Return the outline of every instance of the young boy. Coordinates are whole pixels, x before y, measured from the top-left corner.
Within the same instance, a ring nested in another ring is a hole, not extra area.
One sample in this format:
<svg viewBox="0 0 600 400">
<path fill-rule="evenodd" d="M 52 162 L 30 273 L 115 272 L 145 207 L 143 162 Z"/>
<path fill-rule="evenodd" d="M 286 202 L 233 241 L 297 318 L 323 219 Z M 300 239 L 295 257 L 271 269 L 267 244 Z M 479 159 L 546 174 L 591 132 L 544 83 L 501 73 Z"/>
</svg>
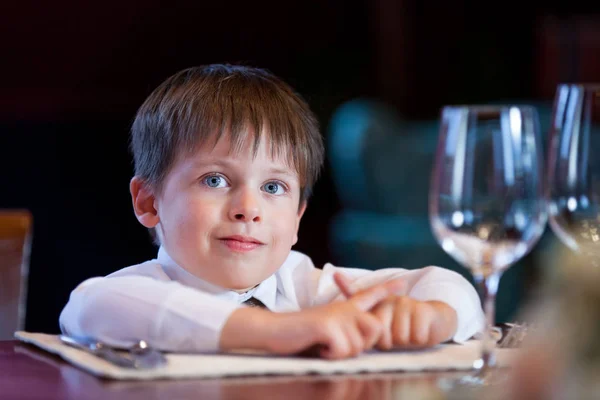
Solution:
<svg viewBox="0 0 600 400">
<path fill-rule="evenodd" d="M 315 347 L 324 358 L 345 358 L 372 348 L 426 347 L 450 340 L 462 342 L 480 330 L 484 321 L 479 299 L 472 285 L 458 274 L 436 266 L 417 270 L 385 269 L 374 271 L 336 267 L 329 264 L 317 270 L 308 256 L 291 250 L 313 185 L 323 164 L 324 152 L 318 125 L 307 104 L 285 83 L 264 70 L 240 66 L 212 65 L 183 70 L 164 81 L 141 106 L 133 123 L 131 144 L 136 170 L 130 185 L 134 211 L 140 223 L 153 231 L 160 245 L 157 258 L 104 276 L 87 279 L 74 290 L 60 317 L 61 330 L 67 334 L 92 336 L 109 344 L 125 346 L 140 338 L 165 351 L 211 352 L 245 348 L 292 355 Z"/>
</svg>

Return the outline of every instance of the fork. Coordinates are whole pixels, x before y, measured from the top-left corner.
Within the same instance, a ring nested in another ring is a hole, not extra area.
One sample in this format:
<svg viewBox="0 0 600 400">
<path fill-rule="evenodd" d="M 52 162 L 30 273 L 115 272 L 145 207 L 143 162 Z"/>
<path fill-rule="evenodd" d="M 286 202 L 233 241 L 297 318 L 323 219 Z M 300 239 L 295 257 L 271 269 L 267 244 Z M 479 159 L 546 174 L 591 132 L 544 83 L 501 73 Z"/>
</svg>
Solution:
<svg viewBox="0 0 600 400">
<path fill-rule="evenodd" d="M 510 327 L 507 333 L 503 337 L 497 344 L 497 348 L 516 348 L 520 347 L 527 334 L 530 327 L 527 323 L 520 323 L 516 322 L 514 323 L 506 323 Z"/>
<path fill-rule="evenodd" d="M 146 341 L 142 340 L 137 341 L 133 346 L 125 349 L 128 352 L 124 354 L 118 351 L 123 349 L 113 347 L 89 337 L 83 337 L 60 335 L 60 340 L 67 345 L 83 350 L 119 366 L 127 368 L 143 369 L 160 367 L 166 364 L 166 357 L 159 351 L 150 347 Z"/>
<path fill-rule="evenodd" d="M 166 364 L 166 359 L 165 355 L 161 352 L 149 346 L 147 342 L 143 340 L 138 340 L 134 345 L 129 348 L 129 352 L 136 361 L 136 368 L 154 368 L 162 366 Z"/>
</svg>

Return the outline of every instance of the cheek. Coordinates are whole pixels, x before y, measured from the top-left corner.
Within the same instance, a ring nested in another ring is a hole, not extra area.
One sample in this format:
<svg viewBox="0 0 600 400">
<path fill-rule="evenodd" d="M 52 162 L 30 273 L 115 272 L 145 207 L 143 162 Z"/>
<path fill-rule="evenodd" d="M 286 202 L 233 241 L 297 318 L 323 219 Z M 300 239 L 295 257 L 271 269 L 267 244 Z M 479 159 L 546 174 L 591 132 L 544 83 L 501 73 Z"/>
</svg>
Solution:
<svg viewBox="0 0 600 400">
<path fill-rule="evenodd" d="M 220 211 L 215 202 L 201 200 L 191 197 L 186 198 L 180 198 L 179 201 L 173 202 L 167 217 L 167 225 L 173 236 L 182 239 L 193 236 L 197 236 L 210 230 L 218 221 Z"/>
<path fill-rule="evenodd" d="M 220 218 L 221 207 L 219 206 L 218 202 L 208 201 L 191 200 L 186 206 L 186 210 L 182 212 L 183 224 L 194 225 L 194 227 L 200 231 L 204 228 L 208 229 L 212 226 L 219 222 Z"/>
<path fill-rule="evenodd" d="M 280 213 L 274 217 L 274 232 L 277 236 L 276 239 L 283 240 L 290 243 L 295 240 L 296 233 L 297 229 L 297 212 L 292 212 L 288 211 Z"/>
</svg>

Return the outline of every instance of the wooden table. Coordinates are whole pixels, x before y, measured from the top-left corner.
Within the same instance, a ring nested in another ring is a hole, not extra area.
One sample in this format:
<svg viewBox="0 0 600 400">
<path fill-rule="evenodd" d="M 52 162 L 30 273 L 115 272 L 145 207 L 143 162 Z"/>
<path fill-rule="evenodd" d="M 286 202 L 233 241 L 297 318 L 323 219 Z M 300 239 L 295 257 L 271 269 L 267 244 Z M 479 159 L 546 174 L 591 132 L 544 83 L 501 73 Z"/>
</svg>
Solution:
<svg viewBox="0 0 600 400">
<path fill-rule="evenodd" d="M 444 398 L 444 391 L 437 385 L 439 378 L 461 377 L 462 373 L 409 373 L 284 377 L 255 377 L 212 379 L 137 381 L 119 381 L 99 379 L 77 368 L 57 357 L 33 346 L 16 341 L 0 341 L 0 399 L 41 399 L 46 400 L 61 399 L 168 399 L 283 399 L 324 400 L 413 399 Z"/>
</svg>

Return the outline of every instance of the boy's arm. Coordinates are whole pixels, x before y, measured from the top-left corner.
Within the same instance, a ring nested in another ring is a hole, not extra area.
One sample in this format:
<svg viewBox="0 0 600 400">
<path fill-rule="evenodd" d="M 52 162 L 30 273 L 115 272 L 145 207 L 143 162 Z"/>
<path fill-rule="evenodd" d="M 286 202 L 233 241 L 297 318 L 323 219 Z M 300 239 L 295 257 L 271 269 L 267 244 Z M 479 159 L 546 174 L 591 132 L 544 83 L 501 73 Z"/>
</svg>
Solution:
<svg viewBox="0 0 600 400">
<path fill-rule="evenodd" d="M 156 348 L 167 351 L 195 351 L 210 352 L 219 350 L 220 331 L 232 312 L 241 306 L 174 282 L 166 282 L 143 276 L 125 276 L 110 278 L 93 278 L 84 282 L 73 291 L 67 304 L 60 315 L 61 330 L 66 334 L 92 336 L 111 345 L 126 346 L 139 339 L 145 339 Z"/>
<path fill-rule="evenodd" d="M 293 354 L 316 348 L 322 357 L 336 359 L 354 356 L 373 347 L 379 340 L 384 327 L 379 320 L 368 311 L 385 299 L 397 293 L 404 285 L 403 280 L 392 280 L 354 294 L 351 299 L 293 312 L 276 313 L 259 309 L 238 309 L 231 314 L 221 332 L 220 347 L 224 350 L 247 349 L 257 349 L 279 354 Z"/>
<path fill-rule="evenodd" d="M 446 303 L 438 301 L 421 301 L 405 296 L 391 296 L 376 305 L 370 312 L 382 323 L 383 331 L 375 347 L 384 350 L 388 350 L 395 347 L 414 348 L 430 347 L 450 340 L 457 330 L 457 312 Z M 350 298 L 354 297 L 350 282 L 343 274 L 338 272 L 334 276 L 335 282 L 345 297 Z"/>
<path fill-rule="evenodd" d="M 321 272 L 315 292 L 314 304 L 321 304 L 344 298 L 333 278 L 334 272 L 340 272 L 349 279 L 352 292 L 363 290 L 391 279 L 400 277 L 405 280 L 407 289 L 404 294 L 415 300 L 433 302 L 440 302 L 448 305 L 456 312 L 457 322 L 457 328 L 451 339 L 456 342 L 464 342 L 483 329 L 485 319 L 479 297 L 473 285 L 458 273 L 441 267 L 428 267 L 412 270 L 390 268 L 373 271 L 351 268 L 342 268 L 327 264 Z"/>
<path fill-rule="evenodd" d="M 127 346 L 140 339 L 147 340 L 152 346 L 161 350 L 185 352 L 214 352 L 219 350 L 252 349 L 288 354 L 303 350 L 315 344 L 324 344 L 327 349 L 320 355 L 330 358 L 341 358 L 357 354 L 375 344 L 381 332 L 381 323 L 366 311 L 404 286 L 402 281 L 391 281 L 357 294 L 352 300 L 296 312 L 278 313 L 239 305 L 182 285 L 176 282 L 166 282 L 143 276 L 124 276 L 111 278 L 93 278 L 84 282 L 73 291 L 60 317 L 61 330 L 67 334 L 93 337 L 110 345 Z"/>
</svg>

